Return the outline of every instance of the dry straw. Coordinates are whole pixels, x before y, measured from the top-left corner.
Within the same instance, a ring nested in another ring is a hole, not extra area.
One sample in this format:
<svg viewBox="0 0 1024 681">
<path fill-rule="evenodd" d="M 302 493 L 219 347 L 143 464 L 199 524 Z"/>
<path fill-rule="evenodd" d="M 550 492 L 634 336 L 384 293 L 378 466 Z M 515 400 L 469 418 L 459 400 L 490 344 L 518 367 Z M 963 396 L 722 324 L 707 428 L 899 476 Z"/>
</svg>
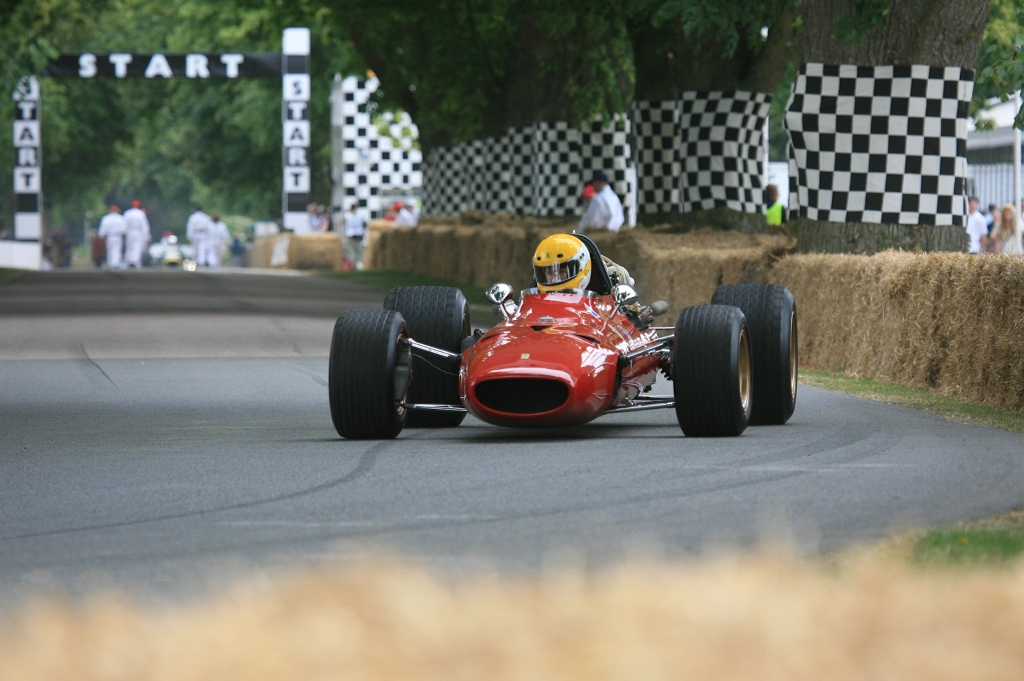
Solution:
<svg viewBox="0 0 1024 681">
<path fill-rule="evenodd" d="M 771 271 L 771 280 L 789 286 L 798 302 L 801 327 L 801 362 L 812 367 L 931 388 L 958 399 L 1024 412 L 1024 258 L 1016 256 L 979 257 L 962 254 L 920 254 L 891 251 L 872 256 L 825 255 L 802 255 L 785 258 Z"/>
<path fill-rule="evenodd" d="M 1019 571 L 924 574 L 878 559 L 829 574 L 792 559 L 752 558 L 690 565 L 632 565 L 595 575 L 570 571 L 529 578 L 481 577 L 451 583 L 420 569 L 384 561 L 323 573 L 271 587 L 239 587 L 207 604 L 150 613 L 115 598 L 99 598 L 77 608 L 61 601 L 36 602 L 11 618 L 0 631 L 0 680 L 80 680 L 182 681 L 308 679 L 458 681 L 753 679 L 757 681 L 1019 679 L 1024 665 L 1024 575 Z"/>
<path fill-rule="evenodd" d="M 791 255 L 791 244 L 779 236 L 749 236 L 704 230 L 680 235 L 648 230 L 625 230 L 615 234 L 597 232 L 593 235 L 603 252 L 630 270 L 641 296 L 648 300 L 664 299 L 671 305 L 666 320 L 672 320 L 684 307 L 707 303 L 720 284 L 747 282 L 779 283 L 788 286 L 796 297 L 800 318 L 801 363 L 805 366 L 930 388 L 962 400 L 1024 412 L 1024 258 L 1017 256 L 976 257 L 963 254 L 926 254 L 890 251 L 871 256 L 833 255 Z M 380 229 L 373 267 L 421 272 L 485 287 L 501 279 L 521 288 L 528 284 L 530 252 L 539 240 L 558 229 L 547 223 L 504 219 L 473 226 L 437 224 L 415 230 Z"/>
</svg>

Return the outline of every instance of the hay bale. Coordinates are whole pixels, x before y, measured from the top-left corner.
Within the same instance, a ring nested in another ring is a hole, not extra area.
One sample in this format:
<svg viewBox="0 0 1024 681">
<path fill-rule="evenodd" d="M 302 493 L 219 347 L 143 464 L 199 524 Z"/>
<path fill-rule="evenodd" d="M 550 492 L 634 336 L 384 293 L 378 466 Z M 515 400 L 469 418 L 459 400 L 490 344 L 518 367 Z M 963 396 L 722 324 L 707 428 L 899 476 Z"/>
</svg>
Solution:
<svg viewBox="0 0 1024 681">
<path fill-rule="evenodd" d="M 288 268 L 293 269 L 303 270 L 310 269 L 327 269 L 336 270 L 340 268 L 342 249 L 341 238 L 339 234 L 333 232 L 324 234 L 313 234 L 293 235 L 288 252 Z"/>
<path fill-rule="evenodd" d="M 342 248 L 340 235 L 333 233 L 322 234 L 307 234 L 299 235 L 287 233 L 255 240 L 251 252 L 251 266 L 259 268 L 290 269 L 328 269 L 335 270 L 340 268 Z"/>
<path fill-rule="evenodd" d="M 772 279 L 791 288 L 798 302 L 801 328 L 800 337 L 801 363 L 807 366 L 932 389 L 957 399 L 1024 412 L 1024 258 L 1017 256 L 976 257 L 964 254 L 920 254 L 890 251 L 872 256 L 830 255 L 801 255 L 783 259 L 772 271 Z"/>
</svg>

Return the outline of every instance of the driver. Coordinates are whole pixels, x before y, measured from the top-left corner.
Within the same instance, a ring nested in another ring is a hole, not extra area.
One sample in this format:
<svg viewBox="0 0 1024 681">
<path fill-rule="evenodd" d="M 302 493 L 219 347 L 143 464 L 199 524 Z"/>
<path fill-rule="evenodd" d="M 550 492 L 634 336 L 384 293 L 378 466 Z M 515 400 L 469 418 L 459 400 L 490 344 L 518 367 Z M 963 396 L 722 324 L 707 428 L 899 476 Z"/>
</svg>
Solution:
<svg viewBox="0 0 1024 681">
<path fill-rule="evenodd" d="M 555 234 L 541 241 L 535 252 L 533 263 L 537 288 L 542 292 L 551 292 L 569 289 L 586 289 L 590 283 L 593 264 L 589 251 L 580 239 L 570 234 Z M 633 280 L 626 269 L 602 256 L 603 261 L 613 286 L 620 283 L 634 285 Z"/>
</svg>

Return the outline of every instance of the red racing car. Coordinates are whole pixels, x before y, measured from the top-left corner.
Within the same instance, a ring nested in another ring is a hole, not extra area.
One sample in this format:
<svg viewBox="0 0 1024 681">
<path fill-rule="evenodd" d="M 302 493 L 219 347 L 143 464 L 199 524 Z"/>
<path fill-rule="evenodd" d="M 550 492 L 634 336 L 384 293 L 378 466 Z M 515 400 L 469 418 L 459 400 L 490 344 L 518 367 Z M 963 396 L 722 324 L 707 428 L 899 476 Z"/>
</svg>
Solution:
<svg viewBox="0 0 1024 681">
<path fill-rule="evenodd" d="M 357 309 L 344 312 L 335 323 L 330 353 L 329 390 L 332 420 L 340 436 L 352 439 L 394 439 L 406 427 L 455 427 L 469 414 L 498 426 L 545 427 L 582 425 L 605 414 L 673 407 L 686 436 L 739 436 L 749 424 L 784 424 L 794 412 L 797 390 L 797 318 L 794 298 L 784 286 L 745 284 L 719 286 L 710 304 L 683 309 L 674 328 L 653 326 L 653 319 L 668 308 L 663 302 L 642 306 L 632 286 L 614 283 L 592 239 L 573 234 L 584 243 L 594 270 L 585 289 L 548 292 L 527 288 L 515 302 L 510 285 L 497 283 L 486 293 L 504 320 L 485 333 L 472 330 L 467 302 L 460 289 L 443 287 L 401 287 L 390 290 L 382 309 Z M 659 372 L 673 382 L 673 397 L 647 396 Z"/>
</svg>

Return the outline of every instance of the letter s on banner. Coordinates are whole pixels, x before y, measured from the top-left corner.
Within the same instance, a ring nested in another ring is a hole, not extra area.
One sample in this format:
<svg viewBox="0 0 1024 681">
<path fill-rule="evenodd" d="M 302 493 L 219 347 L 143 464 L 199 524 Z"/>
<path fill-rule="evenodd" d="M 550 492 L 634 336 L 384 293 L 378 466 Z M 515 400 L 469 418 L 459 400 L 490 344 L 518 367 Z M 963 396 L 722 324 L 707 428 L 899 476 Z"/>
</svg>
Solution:
<svg viewBox="0 0 1024 681">
<path fill-rule="evenodd" d="M 79 76 L 83 78 L 91 78 L 97 75 L 96 59 L 95 55 L 90 53 L 84 53 L 79 56 Z"/>
</svg>

